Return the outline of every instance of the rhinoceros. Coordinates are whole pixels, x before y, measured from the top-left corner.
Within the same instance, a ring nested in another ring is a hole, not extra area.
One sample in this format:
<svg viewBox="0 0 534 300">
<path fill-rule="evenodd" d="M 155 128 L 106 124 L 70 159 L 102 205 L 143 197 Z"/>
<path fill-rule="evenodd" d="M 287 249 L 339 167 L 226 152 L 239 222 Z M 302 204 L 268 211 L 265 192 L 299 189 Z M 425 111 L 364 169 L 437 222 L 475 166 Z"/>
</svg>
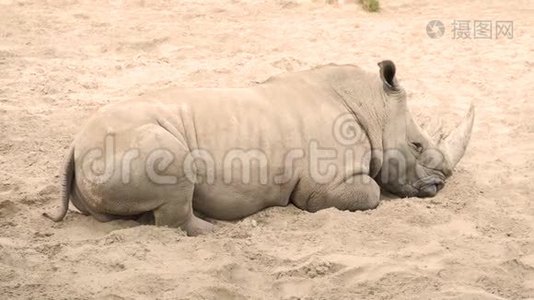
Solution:
<svg viewBox="0 0 534 300">
<path fill-rule="evenodd" d="M 301 209 L 312 212 L 331 207 L 348 211 L 375 209 L 379 204 L 381 189 L 402 197 L 431 197 L 444 187 L 444 183 L 464 154 L 471 134 L 474 118 L 474 105 L 455 129 L 437 139 L 433 138 L 417 125 L 407 107 L 407 95 L 396 79 L 396 68 L 392 61 L 386 60 L 378 63 L 379 73 L 370 73 L 354 65 L 326 65 L 303 71 L 281 74 L 248 88 L 172 88 L 103 107 L 87 122 L 70 147 L 62 175 L 62 208 L 56 216 L 44 215 L 57 222 L 65 218 L 70 200 L 79 211 L 104 222 L 120 218 L 132 218 L 150 214 L 155 225 L 181 228 L 191 236 L 213 230 L 213 224 L 203 219 L 234 220 L 243 218 L 271 206 L 286 206 L 291 203 Z"/>
</svg>

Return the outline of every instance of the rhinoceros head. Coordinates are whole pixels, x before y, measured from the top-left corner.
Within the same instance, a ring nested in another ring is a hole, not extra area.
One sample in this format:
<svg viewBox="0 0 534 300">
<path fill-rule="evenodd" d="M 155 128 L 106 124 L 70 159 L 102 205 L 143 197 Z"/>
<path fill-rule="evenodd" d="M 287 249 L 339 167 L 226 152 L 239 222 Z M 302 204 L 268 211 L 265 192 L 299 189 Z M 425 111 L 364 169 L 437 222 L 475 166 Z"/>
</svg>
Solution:
<svg viewBox="0 0 534 300">
<path fill-rule="evenodd" d="M 380 77 L 382 81 L 385 106 L 385 122 L 383 130 L 383 163 L 377 178 L 381 186 L 388 191 L 403 197 L 433 197 L 444 185 L 445 179 L 451 175 L 453 169 L 463 156 L 470 138 L 474 119 L 474 108 L 472 104 L 467 115 L 461 123 L 446 136 L 435 141 L 415 123 L 408 109 L 406 93 L 399 85 L 395 77 L 395 65 L 390 61 L 379 62 L 380 70 Z"/>
</svg>

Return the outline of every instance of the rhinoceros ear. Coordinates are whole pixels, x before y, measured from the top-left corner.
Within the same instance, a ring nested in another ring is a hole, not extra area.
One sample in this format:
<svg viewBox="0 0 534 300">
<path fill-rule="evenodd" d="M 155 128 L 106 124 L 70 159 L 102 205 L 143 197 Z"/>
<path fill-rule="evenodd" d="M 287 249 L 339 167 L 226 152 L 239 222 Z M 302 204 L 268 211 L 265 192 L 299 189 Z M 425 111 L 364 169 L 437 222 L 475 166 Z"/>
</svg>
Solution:
<svg viewBox="0 0 534 300">
<path fill-rule="evenodd" d="M 389 60 L 385 60 L 380 62 L 379 61 L 378 65 L 380 68 L 380 75 L 382 82 L 383 80 L 384 85 L 387 90 L 395 91 L 399 90 L 399 87 L 395 76 L 396 70 L 396 68 L 393 62 Z"/>
</svg>

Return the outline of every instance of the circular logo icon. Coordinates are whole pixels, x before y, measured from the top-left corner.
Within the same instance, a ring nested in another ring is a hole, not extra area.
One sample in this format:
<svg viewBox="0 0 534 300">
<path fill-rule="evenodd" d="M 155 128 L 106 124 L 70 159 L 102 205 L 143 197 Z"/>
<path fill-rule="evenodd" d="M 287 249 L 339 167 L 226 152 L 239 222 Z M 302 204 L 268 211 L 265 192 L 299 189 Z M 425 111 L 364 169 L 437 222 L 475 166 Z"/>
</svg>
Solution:
<svg viewBox="0 0 534 300">
<path fill-rule="evenodd" d="M 427 34 L 430 38 L 434 39 L 439 38 L 443 35 L 445 30 L 444 25 L 441 21 L 437 20 L 432 20 L 427 24 L 426 29 Z"/>
</svg>

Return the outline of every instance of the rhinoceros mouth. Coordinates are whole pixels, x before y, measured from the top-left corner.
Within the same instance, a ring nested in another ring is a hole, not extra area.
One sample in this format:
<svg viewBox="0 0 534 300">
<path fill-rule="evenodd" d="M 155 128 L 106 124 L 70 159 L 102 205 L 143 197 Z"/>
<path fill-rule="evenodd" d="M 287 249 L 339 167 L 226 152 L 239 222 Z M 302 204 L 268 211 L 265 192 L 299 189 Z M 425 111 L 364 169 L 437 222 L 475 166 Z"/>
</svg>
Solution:
<svg viewBox="0 0 534 300">
<path fill-rule="evenodd" d="M 417 196 L 420 197 L 432 197 L 436 195 L 444 186 L 445 184 L 444 180 L 440 178 L 437 176 L 430 176 L 428 177 L 422 178 L 412 185 L 417 191 Z"/>
<path fill-rule="evenodd" d="M 417 196 L 422 198 L 427 197 L 431 197 L 435 196 L 440 189 L 440 185 L 436 184 L 429 184 L 431 185 L 427 185 L 419 189 L 418 192 Z"/>
</svg>

